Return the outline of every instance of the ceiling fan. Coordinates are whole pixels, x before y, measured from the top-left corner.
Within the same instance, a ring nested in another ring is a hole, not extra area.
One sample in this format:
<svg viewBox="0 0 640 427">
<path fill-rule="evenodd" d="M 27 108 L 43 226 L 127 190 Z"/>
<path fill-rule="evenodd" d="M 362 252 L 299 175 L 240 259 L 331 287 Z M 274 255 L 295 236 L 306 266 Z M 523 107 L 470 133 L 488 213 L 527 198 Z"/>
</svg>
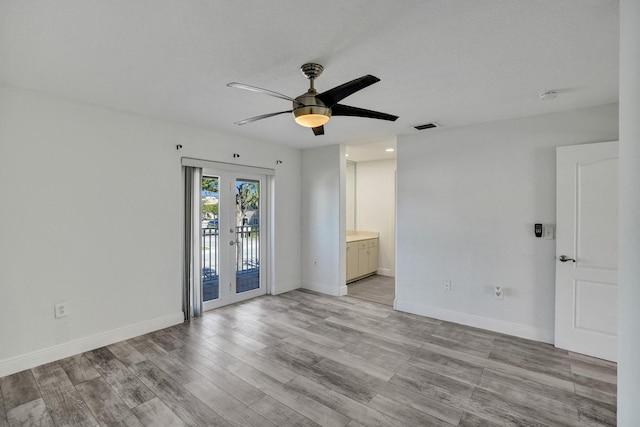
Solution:
<svg viewBox="0 0 640 427">
<path fill-rule="evenodd" d="M 358 91 L 381 80 L 373 75 L 366 75 L 318 94 L 314 87 L 314 80 L 323 72 L 323 66 L 315 63 L 307 63 L 301 66 L 301 72 L 310 80 L 310 87 L 308 91 L 294 99 L 286 95 L 266 89 L 235 82 L 228 83 L 227 86 L 265 94 L 293 102 L 292 109 L 253 117 L 236 122 L 237 125 L 242 125 L 263 119 L 286 113 L 293 113 L 295 120 L 299 125 L 311 128 L 316 136 L 324 134 L 324 125 L 333 116 L 353 116 L 392 121 L 396 120 L 398 116 L 360 108 L 339 104 L 340 101 Z"/>
</svg>

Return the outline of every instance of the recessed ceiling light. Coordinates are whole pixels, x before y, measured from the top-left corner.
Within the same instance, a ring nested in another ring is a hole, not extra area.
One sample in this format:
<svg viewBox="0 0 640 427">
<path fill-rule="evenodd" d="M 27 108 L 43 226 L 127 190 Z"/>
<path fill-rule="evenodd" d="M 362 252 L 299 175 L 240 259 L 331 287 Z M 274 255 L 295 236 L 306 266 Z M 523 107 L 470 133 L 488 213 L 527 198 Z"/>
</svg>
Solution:
<svg viewBox="0 0 640 427">
<path fill-rule="evenodd" d="M 387 152 L 393 152 L 396 150 L 393 148 L 388 148 L 384 150 Z"/>
<path fill-rule="evenodd" d="M 349 157 L 349 154 L 345 154 L 345 157 Z"/>
</svg>

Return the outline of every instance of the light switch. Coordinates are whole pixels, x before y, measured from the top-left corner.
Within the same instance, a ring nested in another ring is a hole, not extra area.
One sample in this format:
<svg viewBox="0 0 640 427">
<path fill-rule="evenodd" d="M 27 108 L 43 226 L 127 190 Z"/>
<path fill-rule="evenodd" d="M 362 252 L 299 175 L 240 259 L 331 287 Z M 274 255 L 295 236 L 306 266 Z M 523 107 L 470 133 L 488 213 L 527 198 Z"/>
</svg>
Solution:
<svg viewBox="0 0 640 427">
<path fill-rule="evenodd" d="M 543 239 L 549 240 L 553 240 L 555 237 L 555 225 L 551 224 L 544 224 L 543 227 Z"/>
</svg>

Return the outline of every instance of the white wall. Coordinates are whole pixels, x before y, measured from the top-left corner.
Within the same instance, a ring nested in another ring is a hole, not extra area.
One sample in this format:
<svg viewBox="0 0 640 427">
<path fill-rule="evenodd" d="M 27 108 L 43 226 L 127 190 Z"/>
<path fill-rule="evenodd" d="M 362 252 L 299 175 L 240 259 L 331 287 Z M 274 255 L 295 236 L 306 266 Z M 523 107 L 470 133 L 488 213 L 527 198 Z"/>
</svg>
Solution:
<svg viewBox="0 0 640 427">
<path fill-rule="evenodd" d="M 358 162 L 356 170 L 356 222 L 358 231 L 379 231 L 378 266 L 378 274 L 389 276 L 395 276 L 395 184 L 396 162 L 394 158 L 393 160 Z"/>
<path fill-rule="evenodd" d="M 401 310 L 552 343 L 554 324 L 555 241 L 534 238 L 533 223 L 555 223 L 555 146 L 614 140 L 618 137 L 617 104 L 594 108 L 450 129 L 441 129 L 398 137 L 398 189 L 396 307 Z M 507 291 L 504 300 L 494 300 L 491 291 L 497 284 Z M 442 280 L 452 280 L 452 291 L 444 291 Z"/>
<path fill-rule="evenodd" d="M 617 421 L 619 426 L 628 427 L 637 425 L 640 418 L 640 406 L 637 401 L 640 394 L 640 338 L 640 309 L 640 262 L 640 191 L 638 185 L 640 181 L 640 102 L 640 58 L 638 54 L 640 47 L 640 3 L 635 0 L 621 0 L 620 5 L 621 34 L 620 55 L 620 244 L 619 295 L 618 388 L 618 398 Z"/>
<path fill-rule="evenodd" d="M 276 169 L 276 216 L 275 293 L 300 287 L 300 151 L 259 141 L 230 136 L 0 86 L 0 353 L 0 376 L 155 329 L 181 322 L 181 223 L 182 217 L 181 156 L 233 162 L 232 153 L 239 153 L 243 164 Z M 54 302 L 67 302 L 67 318 L 54 319 Z M 176 151 L 176 144 L 182 144 L 184 148 Z"/>
<path fill-rule="evenodd" d="M 356 163 L 348 161 L 346 164 L 345 175 L 346 189 L 345 193 L 346 215 L 346 230 L 356 230 Z"/>
<path fill-rule="evenodd" d="M 308 289 L 332 295 L 346 295 L 346 266 L 345 175 L 344 146 L 333 145 L 324 147 L 302 150 L 302 250 L 301 263 L 302 287 Z"/>
</svg>

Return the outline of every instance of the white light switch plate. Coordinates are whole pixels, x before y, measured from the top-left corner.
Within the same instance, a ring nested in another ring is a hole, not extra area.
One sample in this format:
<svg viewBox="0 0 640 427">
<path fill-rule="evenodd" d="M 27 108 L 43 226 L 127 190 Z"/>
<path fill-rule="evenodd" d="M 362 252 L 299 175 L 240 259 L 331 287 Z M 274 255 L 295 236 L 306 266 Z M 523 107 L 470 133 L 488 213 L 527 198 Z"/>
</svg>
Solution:
<svg viewBox="0 0 640 427">
<path fill-rule="evenodd" d="M 553 240 L 555 237 L 555 226 L 552 224 L 544 224 L 543 227 L 543 239 L 549 240 Z"/>
</svg>

